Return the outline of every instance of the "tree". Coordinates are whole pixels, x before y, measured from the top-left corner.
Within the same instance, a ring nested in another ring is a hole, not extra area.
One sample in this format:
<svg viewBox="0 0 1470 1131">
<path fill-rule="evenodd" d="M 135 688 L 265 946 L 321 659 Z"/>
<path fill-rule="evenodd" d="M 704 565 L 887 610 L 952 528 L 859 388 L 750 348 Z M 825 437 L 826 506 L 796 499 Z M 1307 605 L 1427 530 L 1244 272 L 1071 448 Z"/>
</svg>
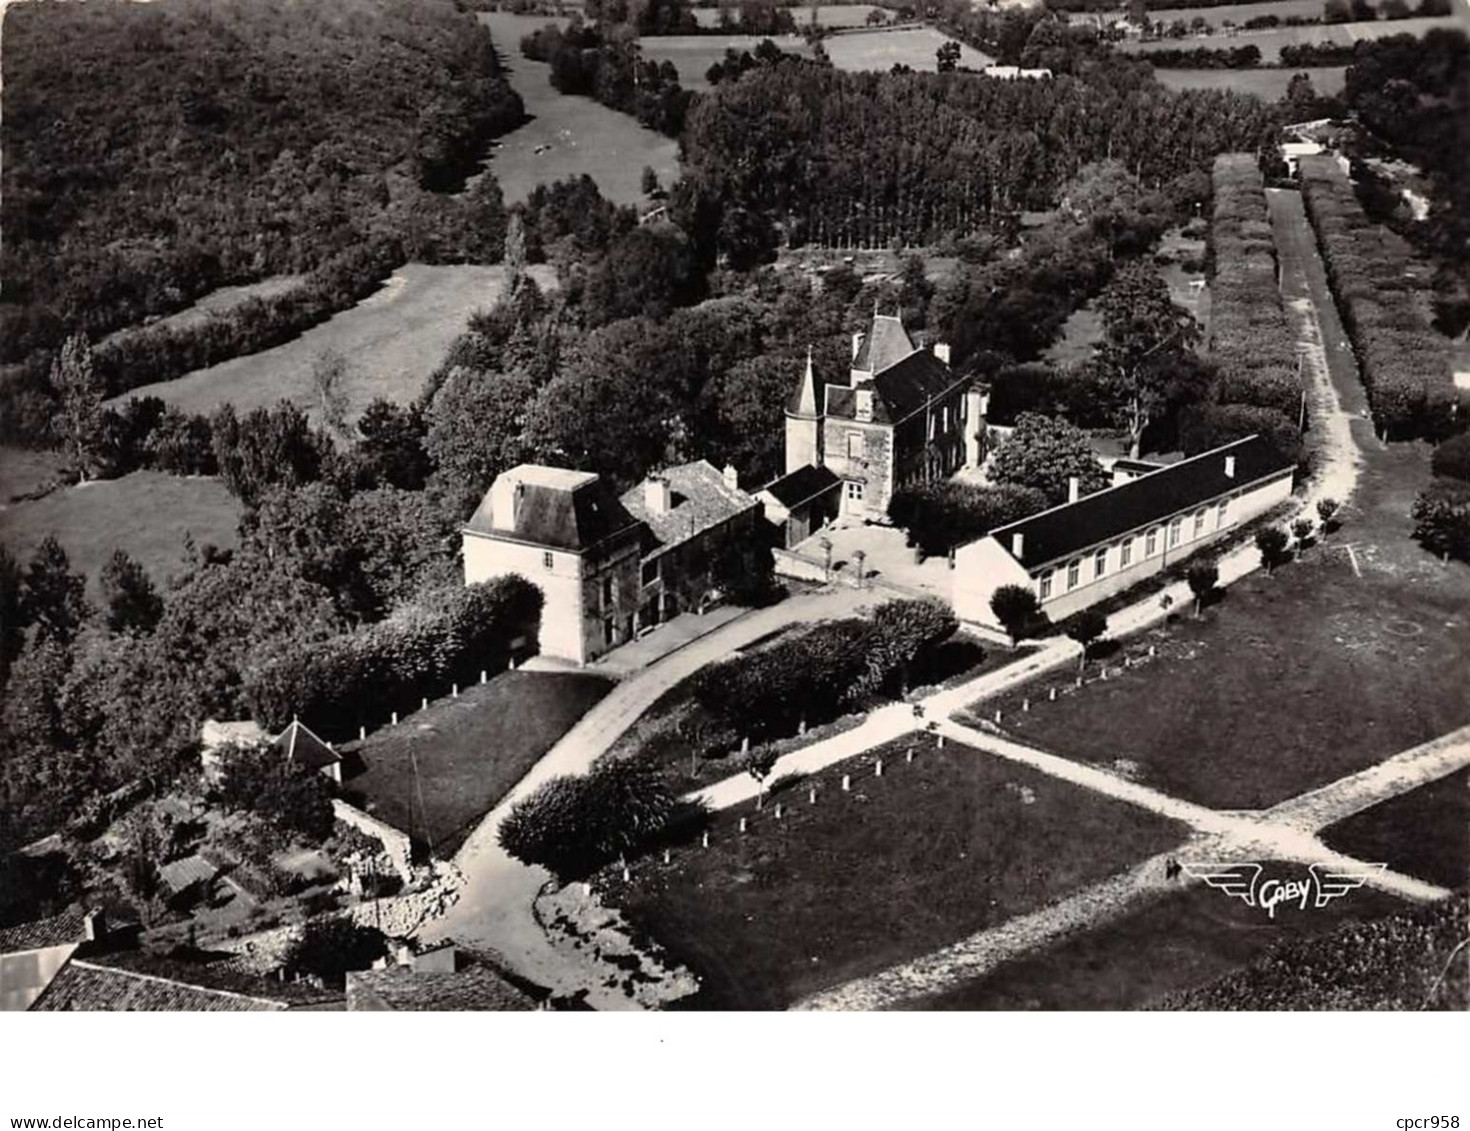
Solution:
<svg viewBox="0 0 1470 1131">
<path fill-rule="evenodd" d="M 521 431 L 537 391 L 533 378 L 525 372 L 483 372 L 458 367 L 452 371 L 427 411 L 424 448 L 434 467 L 433 479 L 451 508 L 466 518 L 500 472 L 520 462 L 526 450 Z"/>
<path fill-rule="evenodd" d="M 1262 563 L 1265 567 L 1269 576 L 1274 568 L 1281 560 L 1288 542 L 1288 537 L 1285 531 L 1275 526 L 1268 526 L 1256 531 L 1255 542 L 1260 552 Z"/>
<path fill-rule="evenodd" d="M 498 830 L 499 843 L 509 853 L 526 864 L 547 866 L 562 882 L 585 875 L 613 859 L 623 857 L 665 829 L 676 810 L 676 799 L 656 769 L 637 759 L 612 759 L 598 763 L 589 775 L 556 777 L 546 782 L 514 805 Z"/>
<path fill-rule="evenodd" d="M 515 212 L 510 217 L 507 224 L 503 261 L 506 275 L 506 285 L 505 294 L 513 296 L 524 278 L 527 258 L 526 234 L 521 212 Z"/>
<path fill-rule="evenodd" d="M 1293 521 L 1291 528 L 1292 534 L 1296 541 L 1298 548 L 1298 553 L 1304 551 L 1313 532 L 1314 525 L 1310 518 L 1302 517 Z"/>
<path fill-rule="evenodd" d="M 1319 518 L 1322 533 L 1324 536 L 1336 527 L 1336 517 L 1340 509 L 1340 505 L 1336 500 L 1329 497 L 1319 500 L 1316 506 L 1316 511 Z"/>
<path fill-rule="evenodd" d="M 1138 260 L 1121 267 L 1099 300 L 1104 320 L 1106 337 L 1096 354 L 1099 375 L 1117 400 L 1119 423 L 1128 431 L 1132 457 L 1139 457 L 1144 431 L 1168 407 L 1188 349 L 1198 336 L 1198 327 L 1191 315 L 1173 304 L 1166 284 L 1153 266 Z"/>
<path fill-rule="evenodd" d="M 115 551 L 101 570 L 100 583 L 105 605 L 108 629 L 115 633 L 133 633 L 143 635 L 151 633 L 163 614 L 163 601 L 143 567 L 122 549 Z"/>
<path fill-rule="evenodd" d="M 952 40 L 948 40 L 936 50 L 937 70 L 940 73 L 954 72 L 957 68 L 962 54 L 960 45 Z"/>
<path fill-rule="evenodd" d="M 1191 562 L 1186 571 L 1186 580 L 1195 600 L 1195 615 L 1197 619 L 1201 614 L 1203 603 L 1218 583 L 1219 571 L 1217 563 L 1211 560 L 1205 559 Z"/>
<path fill-rule="evenodd" d="M 51 367 L 50 380 L 59 400 L 57 427 L 74 470 L 85 480 L 89 478 L 100 458 L 104 435 L 102 402 L 105 394 L 104 382 L 94 368 L 91 347 L 85 335 L 73 335 L 66 340 Z"/>
<path fill-rule="evenodd" d="M 48 535 L 35 550 L 26 570 L 23 609 L 25 622 L 35 626 L 38 638 L 55 640 L 64 645 L 74 638 L 90 612 L 85 596 L 85 578 L 71 571 L 68 555 L 54 535 Z"/>
<path fill-rule="evenodd" d="M 1069 620 L 1066 629 L 1067 635 L 1081 646 L 1080 668 L 1084 669 L 1092 645 L 1107 633 L 1108 617 L 1100 610 L 1093 608 L 1080 611 Z"/>
<path fill-rule="evenodd" d="M 330 347 L 318 351 L 313 358 L 311 365 L 311 380 L 322 425 L 331 435 L 343 436 L 346 432 L 346 418 L 349 402 L 346 386 L 349 374 L 349 366 L 346 358 L 338 351 Z"/>
<path fill-rule="evenodd" d="M 1320 101 L 1309 73 L 1296 73 L 1290 79 L 1283 103 L 1287 121 L 1294 122 L 1314 120 L 1318 115 Z"/>
<path fill-rule="evenodd" d="M 424 445 L 427 428 L 422 411 L 416 406 L 401 406 L 378 397 L 366 409 L 357 425 L 361 438 L 356 448 L 365 479 L 373 486 L 386 486 L 408 491 L 417 491 L 423 488 L 432 467 Z"/>
<path fill-rule="evenodd" d="M 346 972 L 367 969 L 388 953 L 387 937 L 377 929 L 357 924 L 348 918 L 334 918 L 323 920 L 312 920 L 304 924 L 301 936 L 292 944 L 283 961 L 283 969 L 290 976 L 308 975 L 320 978 L 324 983 L 335 986 L 344 985 Z"/>
<path fill-rule="evenodd" d="M 226 404 L 211 417 L 212 443 L 220 475 L 228 490 L 248 506 L 254 506 L 267 489 L 274 484 L 299 485 L 315 481 L 320 475 L 323 456 L 323 441 L 313 434 L 303 413 L 291 402 L 283 400 L 273 409 L 257 408 L 239 420 L 232 405 Z"/>
<path fill-rule="evenodd" d="M 1470 432 L 1462 432 L 1444 441 L 1437 446 L 1432 455 L 1431 464 L 1433 475 L 1470 482 Z"/>
<path fill-rule="evenodd" d="M 1410 511 L 1414 524 L 1413 536 L 1427 550 L 1440 556 L 1446 561 L 1452 557 L 1464 561 L 1470 561 L 1470 485 L 1452 479 L 1437 479 L 1419 493 Z"/>
<path fill-rule="evenodd" d="M 22 572 L 19 564 L 4 545 L 0 543 L 0 691 L 4 688 L 11 665 L 20 653 L 24 645 L 24 596 Z"/>
<path fill-rule="evenodd" d="M 315 840 L 322 840 L 330 835 L 335 818 L 331 802 L 331 791 L 324 776 L 297 763 L 287 762 L 275 746 L 263 744 L 256 746 L 239 746 L 221 751 L 222 778 L 219 790 L 223 801 L 228 807 L 251 811 L 283 828 Z"/>
<path fill-rule="evenodd" d="M 776 750 L 767 746 L 757 745 L 746 750 L 742 757 L 743 768 L 758 784 L 757 809 L 763 808 L 766 781 L 774 766 L 778 756 Z"/>
<path fill-rule="evenodd" d="M 990 476 L 993 482 L 1033 488 L 1042 492 L 1051 506 L 1068 501 L 1070 479 L 1077 478 L 1081 494 L 1088 494 L 1108 486 L 1109 477 L 1094 453 L 1085 434 L 1062 419 L 1027 413 L 1018 416 L 1014 432 L 996 452 L 991 467 Z"/>
<path fill-rule="evenodd" d="M 1040 611 L 1040 604 L 1035 592 L 1027 586 L 1007 584 L 996 589 L 991 598 L 990 605 L 992 612 L 1010 637 L 1014 649 L 1021 638 L 1028 630 Z"/>
<path fill-rule="evenodd" d="M 1351 19 L 1351 15 L 1348 0 L 1326 0 L 1323 13 L 1323 22 L 1327 24 L 1346 23 Z"/>
<path fill-rule="evenodd" d="M 654 198 L 661 194 L 661 188 L 657 173 L 651 166 L 645 166 L 642 171 L 641 178 L 641 191 L 650 198 Z"/>
</svg>

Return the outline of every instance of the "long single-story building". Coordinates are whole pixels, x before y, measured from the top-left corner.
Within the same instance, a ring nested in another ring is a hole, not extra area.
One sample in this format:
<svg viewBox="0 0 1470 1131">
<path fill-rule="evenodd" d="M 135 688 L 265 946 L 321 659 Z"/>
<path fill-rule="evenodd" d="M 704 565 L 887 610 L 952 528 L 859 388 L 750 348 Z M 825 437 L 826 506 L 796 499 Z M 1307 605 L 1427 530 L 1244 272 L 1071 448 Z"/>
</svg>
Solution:
<svg viewBox="0 0 1470 1131">
<path fill-rule="evenodd" d="M 992 531 L 988 536 L 959 548 L 955 554 L 954 609 L 961 620 L 1000 628 L 989 603 L 996 590 L 1005 585 L 1022 585 L 1035 590 L 1043 613 L 1056 622 L 1128 588 L 1205 547 L 1242 522 L 1260 514 L 1290 497 L 1295 465 L 1282 459 L 1262 437 L 1251 436 L 1180 462 L 1128 478 L 1115 477 L 1115 485 Z"/>
</svg>

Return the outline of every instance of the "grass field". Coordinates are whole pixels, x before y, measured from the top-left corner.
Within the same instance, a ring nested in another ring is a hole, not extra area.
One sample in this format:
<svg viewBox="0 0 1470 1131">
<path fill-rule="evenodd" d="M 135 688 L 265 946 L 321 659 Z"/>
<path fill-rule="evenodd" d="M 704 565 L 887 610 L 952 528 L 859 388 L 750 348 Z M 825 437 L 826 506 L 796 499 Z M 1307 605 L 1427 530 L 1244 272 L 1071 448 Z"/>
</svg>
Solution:
<svg viewBox="0 0 1470 1131">
<path fill-rule="evenodd" d="M 1155 68 L 1155 77 L 1165 87 L 1174 90 L 1230 90 L 1256 95 L 1267 101 L 1277 101 L 1286 95 L 1292 75 L 1299 73 L 1308 74 L 1317 93 L 1326 96 L 1340 93 L 1345 85 L 1345 67 L 1318 67 L 1294 69 L 1281 68 L 1193 70 Z"/>
<path fill-rule="evenodd" d="M 432 702 L 428 710 L 409 715 L 396 727 L 383 727 L 363 742 L 344 746 L 344 791 L 349 798 L 363 798 L 368 811 L 431 847 L 440 858 L 448 858 L 482 815 L 489 811 L 539 759 L 613 685 L 607 679 L 582 673 L 509 671 L 463 691 L 459 697 Z"/>
<path fill-rule="evenodd" d="M 61 453 L 48 450 L 33 450 L 4 446 L 0 446 L 0 510 L 18 497 L 42 489 L 58 480 L 65 473 L 67 461 Z"/>
<path fill-rule="evenodd" d="M 1094 348 L 1104 338 L 1104 327 L 1101 313 L 1090 305 L 1085 305 L 1072 312 L 1063 325 L 1061 335 L 1056 342 L 1043 352 L 1043 359 L 1057 367 L 1087 361 L 1093 356 Z"/>
<path fill-rule="evenodd" d="M 1146 1007 L 1164 996 L 1201 986 L 1268 953 L 1273 946 L 1291 939 L 1324 935 L 1345 921 L 1375 918 L 1405 909 L 1404 902 L 1364 887 L 1322 909 L 1279 908 L 1276 919 L 1214 889 L 1194 887 L 1172 894 L 1114 922 L 1069 939 L 1048 950 L 1001 965 L 989 975 L 945 993 L 910 1001 L 906 1008 L 925 1010 L 1114 1010 Z M 1297 864 L 1279 867 L 1281 876 L 1299 877 L 1303 869 Z"/>
<path fill-rule="evenodd" d="M 1185 7 L 1152 11 L 1147 14 L 1151 22 L 1169 24 L 1181 19 L 1187 24 L 1197 16 L 1202 17 L 1215 27 L 1220 28 L 1227 20 L 1239 25 L 1250 19 L 1262 16 L 1273 15 L 1283 20 L 1289 17 L 1321 18 L 1324 10 L 1324 0 L 1269 0 L 1269 2 L 1222 5 L 1215 7 Z"/>
<path fill-rule="evenodd" d="M 210 316 L 226 312 L 251 298 L 264 299 L 279 296 L 299 287 L 304 280 L 304 275 L 273 276 L 250 284 L 219 288 L 202 297 L 186 309 L 151 322 L 146 325 L 181 330 L 202 325 Z M 108 336 L 101 344 L 106 344 L 136 332 L 136 329 L 125 329 Z"/>
<path fill-rule="evenodd" d="M 1457 17 L 1418 17 L 1401 20 L 1302 26 L 1187 37 L 1176 40 L 1126 40 L 1118 45 L 1122 51 L 1146 55 L 1156 50 L 1206 48 L 1217 50 L 1253 45 L 1260 50 L 1263 62 L 1276 63 L 1282 46 L 1305 44 L 1349 45 L 1363 39 L 1374 39 L 1403 34 L 1421 36 L 1433 28 L 1460 26 Z M 1220 21 L 1205 15 L 1216 26 Z"/>
<path fill-rule="evenodd" d="M 883 14 L 885 21 L 890 18 L 890 12 L 885 9 L 863 4 L 819 5 L 817 22 L 824 27 L 865 27 L 869 13 L 877 11 Z M 719 8 L 694 8 L 693 13 L 700 27 L 719 27 Z M 793 15 L 799 26 L 810 23 L 810 5 L 793 10 Z"/>
<path fill-rule="evenodd" d="M 725 36 L 672 36 L 644 37 L 639 40 L 642 57 L 660 62 L 669 61 L 676 66 L 682 87 L 692 90 L 710 90 L 705 74 L 714 63 L 722 61 L 728 47 L 740 51 L 753 51 L 764 37 L 733 35 Z M 807 56 L 811 53 L 804 40 L 797 36 L 772 37 L 772 42 L 785 53 Z"/>
<path fill-rule="evenodd" d="M 1044 904 L 1182 841 L 1183 829 L 1175 823 L 952 743 L 939 750 L 928 737 L 915 735 L 817 774 L 818 804 L 808 804 L 806 783 L 781 796 L 790 811 L 777 822 L 772 801 L 762 810 L 724 811 L 713 819 L 708 850 L 692 844 L 675 849 L 669 866 L 652 857 L 637 862 L 627 886 L 612 870 L 603 875 L 604 901 L 621 908 L 633 923 L 701 977 L 701 991 L 688 1005 L 697 1008 L 781 1008 L 807 994 L 921 955 Z M 853 776 L 853 791 L 843 794 L 838 783 L 844 772 Z M 901 751 L 911 742 L 917 751 L 913 764 L 904 763 Z M 881 755 L 886 771 L 875 778 L 871 761 Z M 736 825 L 742 814 L 752 822 L 743 836 Z"/>
<path fill-rule="evenodd" d="M 128 396 L 155 395 L 187 411 L 207 413 L 229 401 L 242 411 L 288 399 L 314 415 L 317 401 L 311 383 L 311 366 L 324 349 L 334 349 L 348 359 L 349 419 L 357 416 L 378 396 L 404 404 L 418 395 L 428 374 L 440 363 L 451 340 L 464 331 L 471 312 L 492 305 L 504 284 L 504 268 L 496 266 L 410 264 L 398 269 L 379 291 L 284 345 L 229 360 L 174 380 L 136 388 Z M 537 266 L 530 271 L 544 287 L 555 282 L 550 268 Z"/>
<path fill-rule="evenodd" d="M 116 480 L 86 483 L 53 492 L 36 500 L 0 508 L 0 540 L 23 561 L 48 534 L 55 534 L 68 553 L 73 570 L 86 574 L 95 598 L 98 571 L 115 549 L 123 549 L 140 562 L 160 587 L 184 564 L 184 534 L 191 533 L 197 543 L 234 547 L 240 506 L 218 479 L 207 477 L 182 477 L 141 470 Z"/>
<path fill-rule="evenodd" d="M 519 50 L 519 39 L 555 20 L 494 11 L 479 16 L 489 29 L 531 120 L 498 140 L 489 162 L 508 203 L 524 200 L 536 185 L 585 174 L 591 175 L 606 198 L 621 204 L 642 203 L 641 174 L 645 166 L 652 167 L 666 187 L 678 177 L 677 142 L 641 126 L 634 117 L 609 109 L 590 98 L 560 95 L 551 85 L 549 65 L 524 58 Z"/>
<path fill-rule="evenodd" d="M 1452 889 L 1464 886 L 1470 879 L 1470 770 L 1463 770 L 1357 814 L 1328 828 L 1321 837 L 1330 847 L 1365 860 L 1388 863 L 1391 868 Z"/>
</svg>

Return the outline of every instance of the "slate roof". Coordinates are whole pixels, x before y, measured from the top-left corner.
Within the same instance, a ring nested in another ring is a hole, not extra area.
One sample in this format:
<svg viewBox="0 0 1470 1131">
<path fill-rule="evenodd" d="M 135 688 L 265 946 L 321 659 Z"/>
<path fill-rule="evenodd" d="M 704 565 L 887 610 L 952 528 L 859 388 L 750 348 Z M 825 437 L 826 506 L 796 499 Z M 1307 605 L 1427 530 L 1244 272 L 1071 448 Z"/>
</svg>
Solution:
<svg viewBox="0 0 1470 1131">
<path fill-rule="evenodd" d="M 862 339 L 858 350 L 851 363 L 851 369 L 875 374 L 895 364 L 915 351 L 916 347 L 904 328 L 900 317 L 875 314 L 872 323 Z"/>
<path fill-rule="evenodd" d="M 731 489 L 721 473 L 705 460 L 698 461 L 670 468 L 660 473 L 670 484 L 672 505 L 666 514 L 656 514 L 647 507 L 642 483 L 623 494 L 621 502 L 628 512 L 646 524 L 655 542 L 664 549 L 688 540 L 760 505 L 753 497 L 737 487 Z"/>
<path fill-rule="evenodd" d="M 815 373 L 810 350 L 809 350 L 802 378 L 787 405 L 787 411 L 793 414 L 811 417 L 817 416 L 824 401 L 823 383 Z"/>
<path fill-rule="evenodd" d="M 927 400 L 941 394 L 952 387 L 957 380 L 951 369 L 930 352 L 918 351 L 875 375 L 874 382 L 880 397 L 888 407 L 889 413 L 895 420 L 901 420 L 924 406 Z"/>
<path fill-rule="evenodd" d="M 790 509 L 838 487 L 842 480 L 828 468 L 807 465 L 776 480 L 763 488 L 762 492 L 769 493 L 782 505 Z"/>
<path fill-rule="evenodd" d="M 296 762 L 311 770 L 317 770 L 341 761 L 341 755 L 298 720 L 294 720 L 280 735 L 272 740 L 272 745 L 283 754 L 288 762 Z"/>
<path fill-rule="evenodd" d="M 492 492 L 488 492 L 465 528 L 470 533 L 511 538 L 536 545 L 581 552 L 636 524 L 620 503 L 610 486 L 595 474 L 525 464 L 501 474 L 523 488 L 513 529 L 498 529 L 493 525 Z"/>
<path fill-rule="evenodd" d="M 537 1002 L 488 967 L 476 966 L 456 972 L 416 972 L 405 965 L 374 971 L 350 972 L 346 978 L 348 1011 L 520 1011 L 537 1009 Z"/>
<path fill-rule="evenodd" d="M 161 865 L 158 869 L 159 878 L 175 894 L 182 892 L 196 884 L 211 882 L 218 874 L 219 870 L 213 863 L 198 855 L 192 855 Z"/>
<path fill-rule="evenodd" d="M 287 1008 L 282 1002 L 193 985 L 162 977 L 74 960 L 67 963 L 30 1007 L 32 1011 L 181 1011 L 194 1012 L 278 1010 Z"/>
<path fill-rule="evenodd" d="M 0 929 L 0 954 L 9 954 L 24 951 L 42 949 L 81 942 L 86 938 L 85 916 L 79 912 L 68 912 L 49 918 L 31 921 L 6 928 Z"/>
<path fill-rule="evenodd" d="M 1270 477 L 1292 471 L 1294 464 L 1283 458 L 1260 436 L 1254 435 L 1191 458 L 996 529 L 991 534 L 1009 554 L 1014 533 L 1023 534 L 1021 565 L 1029 570 L 1144 527 Z M 1225 456 L 1234 455 L 1236 464 L 1234 477 L 1225 475 Z"/>
</svg>

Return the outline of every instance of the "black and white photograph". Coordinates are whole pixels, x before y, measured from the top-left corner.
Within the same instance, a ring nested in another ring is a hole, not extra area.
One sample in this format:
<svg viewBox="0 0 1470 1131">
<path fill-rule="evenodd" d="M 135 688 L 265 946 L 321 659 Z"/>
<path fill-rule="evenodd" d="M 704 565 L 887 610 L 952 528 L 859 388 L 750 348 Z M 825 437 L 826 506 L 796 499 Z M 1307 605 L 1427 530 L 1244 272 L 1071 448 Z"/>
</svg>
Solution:
<svg viewBox="0 0 1470 1131">
<path fill-rule="evenodd" d="M 647 1098 L 679 1078 L 647 1120 L 684 1126 L 720 1087 L 748 1121 L 978 1121 L 982 1084 L 961 1109 L 903 1085 L 906 1057 L 948 1086 L 1030 1046 L 1090 1088 L 988 1114 L 1036 1128 L 1165 1118 L 1106 1098 L 1175 1086 L 1225 1105 L 1167 1111 L 1254 1122 L 1262 1071 L 1317 1125 L 1432 1131 L 1470 1127 L 1470 1088 L 1434 1058 L 1464 1047 L 1470 1006 L 1470 0 L 636 0 L 10 0 L 0 5 L 0 950 L 2 1117 L 10 1127 L 398 1126 L 404 1071 L 513 1091 L 518 1056 L 542 1107 L 466 1107 L 431 1084 L 402 1120 L 537 1119 L 560 1090 L 583 1119 L 602 1086 Z M 429 1018 L 199 1019 L 203 1012 L 437 1014 Z M 292 1093 L 222 1084 L 277 1074 L 286 1056 Z M 129 1021 L 9 1015 L 126 1011 Z M 98 1080 L 144 1089 L 110 1104 Z"/>
</svg>

